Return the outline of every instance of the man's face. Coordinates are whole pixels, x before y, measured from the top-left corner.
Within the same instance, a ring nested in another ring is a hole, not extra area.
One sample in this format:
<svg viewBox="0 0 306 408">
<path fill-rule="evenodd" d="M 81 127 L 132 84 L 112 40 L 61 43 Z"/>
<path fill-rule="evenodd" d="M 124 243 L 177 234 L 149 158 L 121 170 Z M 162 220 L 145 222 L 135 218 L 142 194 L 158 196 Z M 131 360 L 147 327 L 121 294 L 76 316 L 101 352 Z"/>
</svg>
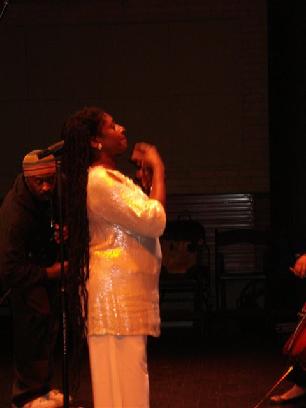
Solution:
<svg viewBox="0 0 306 408">
<path fill-rule="evenodd" d="M 50 173 L 52 174 L 48 174 L 36 176 L 25 177 L 26 183 L 31 193 L 40 201 L 45 201 L 51 199 L 55 186 L 55 173 Z"/>
</svg>

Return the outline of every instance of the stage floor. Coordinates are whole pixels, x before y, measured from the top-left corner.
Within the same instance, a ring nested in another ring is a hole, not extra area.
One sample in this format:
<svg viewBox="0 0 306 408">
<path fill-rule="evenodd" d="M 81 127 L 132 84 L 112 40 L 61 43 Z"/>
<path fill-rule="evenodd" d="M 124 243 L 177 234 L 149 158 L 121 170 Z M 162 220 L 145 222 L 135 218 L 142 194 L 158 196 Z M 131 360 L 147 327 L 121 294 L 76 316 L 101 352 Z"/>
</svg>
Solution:
<svg viewBox="0 0 306 408">
<path fill-rule="evenodd" d="M 149 363 L 151 408 L 253 408 L 287 368 L 288 362 L 281 352 L 281 348 L 286 335 L 281 336 L 258 330 L 242 330 L 234 325 L 220 326 L 216 329 L 205 333 L 202 338 L 188 328 L 164 329 L 159 339 L 150 339 L 148 345 L 148 357 Z M 10 408 L 10 393 L 12 377 L 12 342 L 9 324 L 5 319 L 1 318 L 1 323 L 0 384 L 0 408 Z M 90 378 L 88 364 L 88 357 L 85 352 L 82 362 L 81 384 L 76 397 L 77 405 L 87 408 L 92 407 Z M 56 371 L 54 385 L 61 387 L 61 357 L 59 352 L 57 356 Z M 278 390 L 285 389 L 289 385 L 285 382 L 279 386 Z M 302 402 L 297 407 L 306 407 L 306 401 Z M 270 403 L 264 402 L 261 407 L 268 407 Z"/>
</svg>

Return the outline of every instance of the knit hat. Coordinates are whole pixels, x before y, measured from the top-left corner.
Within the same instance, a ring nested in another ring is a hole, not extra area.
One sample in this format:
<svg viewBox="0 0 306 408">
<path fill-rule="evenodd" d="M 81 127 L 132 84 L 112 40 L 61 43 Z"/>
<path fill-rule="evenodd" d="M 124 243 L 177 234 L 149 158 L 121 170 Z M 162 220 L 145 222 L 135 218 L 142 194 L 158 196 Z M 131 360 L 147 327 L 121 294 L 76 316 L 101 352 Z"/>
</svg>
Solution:
<svg viewBox="0 0 306 408">
<path fill-rule="evenodd" d="M 56 171 L 56 165 L 54 156 L 51 154 L 39 160 L 38 154 L 42 150 L 33 150 L 24 157 L 22 165 L 23 167 L 23 172 L 25 177 L 38 176 L 55 173 Z"/>
</svg>

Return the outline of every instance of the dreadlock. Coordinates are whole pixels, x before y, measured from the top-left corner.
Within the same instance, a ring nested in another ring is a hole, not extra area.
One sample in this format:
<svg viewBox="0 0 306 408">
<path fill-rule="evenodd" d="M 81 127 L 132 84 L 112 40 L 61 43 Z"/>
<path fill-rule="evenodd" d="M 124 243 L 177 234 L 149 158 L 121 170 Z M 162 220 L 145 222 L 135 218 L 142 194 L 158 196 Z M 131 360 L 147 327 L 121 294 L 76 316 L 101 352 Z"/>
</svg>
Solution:
<svg viewBox="0 0 306 408">
<path fill-rule="evenodd" d="M 82 348 L 83 341 L 86 337 L 87 305 L 87 297 L 86 282 L 89 276 L 89 230 L 87 212 L 87 192 L 88 170 L 92 160 L 91 153 L 90 140 L 96 135 L 103 120 L 104 111 L 100 108 L 94 107 L 85 107 L 70 117 L 65 123 L 62 130 L 62 137 L 64 140 L 64 151 L 62 159 L 65 184 L 65 210 L 69 236 L 68 254 L 67 293 L 69 318 L 72 332 L 73 356 L 74 363 L 79 360 L 79 353 Z"/>
</svg>

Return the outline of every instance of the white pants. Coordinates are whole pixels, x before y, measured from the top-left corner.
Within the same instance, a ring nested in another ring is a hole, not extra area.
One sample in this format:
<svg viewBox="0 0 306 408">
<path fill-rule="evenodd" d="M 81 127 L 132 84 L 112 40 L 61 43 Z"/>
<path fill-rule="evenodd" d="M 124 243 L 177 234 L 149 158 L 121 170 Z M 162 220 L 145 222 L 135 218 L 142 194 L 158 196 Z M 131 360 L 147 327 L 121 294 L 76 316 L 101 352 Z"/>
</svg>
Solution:
<svg viewBox="0 0 306 408">
<path fill-rule="evenodd" d="M 147 355 L 146 350 L 147 336 L 124 336 L 102 335 L 100 336 L 89 336 L 88 338 L 92 386 L 93 390 L 94 408 L 149 408 L 149 382 L 147 366 Z"/>
</svg>

